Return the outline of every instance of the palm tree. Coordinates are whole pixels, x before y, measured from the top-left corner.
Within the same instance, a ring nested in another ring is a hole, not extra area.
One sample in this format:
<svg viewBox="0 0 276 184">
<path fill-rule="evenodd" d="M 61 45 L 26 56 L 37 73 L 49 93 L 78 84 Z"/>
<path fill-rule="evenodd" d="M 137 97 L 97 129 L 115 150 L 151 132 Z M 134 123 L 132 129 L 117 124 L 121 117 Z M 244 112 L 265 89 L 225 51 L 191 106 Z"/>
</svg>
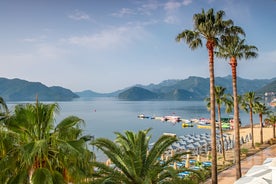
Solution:
<svg viewBox="0 0 276 184">
<path fill-rule="evenodd" d="M 250 123 L 252 139 L 251 143 L 252 143 L 251 147 L 254 148 L 255 148 L 254 137 L 254 133 L 253 128 L 254 130 L 253 117 L 253 108 L 256 102 L 257 103 L 260 99 L 261 98 L 257 96 L 256 97 L 255 92 L 251 91 L 252 92 L 248 92 L 244 94 L 242 99 L 242 103 L 241 107 L 247 112 L 249 112 L 250 118 Z"/>
<path fill-rule="evenodd" d="M 87 148 L 86 143 L 89 139 L 89 136 L 82 136 L 82 131 L 79 126 L 84 122 L 79 118 L 74 116 L 70 116 L 59 122 L 55 128 L 54 123 L 54 113 L 58 112 L 58 104 L 43 104 L 38 102 L 35 104 L 23 104 L 15 106 L 15 112 L 5 121 L 4 125 L 9 132 L 15 137 L 13 147 L 0 161 L 0 178 L 7 183 L 11 182 L 18 183 L 28 183 L 30 182 L 34 184 L 43 182 L 46 183 L 55 183 L 76 182 L 82 180 L 87 177 L 87 172 L 91 170 L 91 160 L 93 159 L 93 155 Z"/>
<path fill-rule="evenodd" d="M 253 108 L 253 109 L 255 113 L 258 113 L 260 121 L 260 143 L 263 144 L 263 116 L 264 114 L 268 114 L 269 112 L 269 110 L 265 104 L 260 102 L 256 102 Z"/>
<path fill-rule="evenodd" d="M 165 151 L 171 144 L 177 140 L 176 136 L 164 135 L 158 139 L 150 150 L 148 149 L 149 147 L 150 136 L 147 135 L 150 129 L 146 129 L 148 130 L 143 130 L 136 133 L 130 131 L 126 131 L 124 135 L 120 133 L 116 132 L 117 137 L 115 142 L 105 138 L 97 138 L 92 144 L 101 150 L 110 160 L 115 166 L 115 169 L 109 166 L 96 162 L 97 167 L 100 168 L 99 177 L 97 182 L 102 183 L 106 182 L 113 183 L 135 184 L 150 183 L 154 184 L 155 183 L 164 182 L 169 179 L 171 180 L 175 178 L 176 174 L 177 174 L 172 167 L 168 167 L 171 162 L 176 159 L 180 159 L 181 154 L 176 154 L 168 160 L 162 163 L 158 160 Z"/>
<path fill-rule="evenodd" d="M 269 113 L 267 119 L 266 117 L 266 122 L 267 120 L 269 124 L 273 126 L 273 138 L 276 138 L 276 133 L 275 129 L 276 123 L 276 116 L 275 112 L 273 113 Z"/>
<path fill-rule="evenodd" d="M 257 57 L 257 52 L 256 54 L 257 49 L 255 46 L 251 45 L 246 45 L 244 39 L 240 39 L 237 35 L 239 34 L 233 34 L 230 29 L 230 31 L 226 33 L 228 34 L 222 36 L 220 42 L 218 46 L 218 51 L 216 52 L 215 53 L 217 57 L 226 59 L 230 59 L 229 63 L 231 67 L 232 73 L 232 84 L 233 88 L 234 106 L 234 116 L 235 138 L 235 151 L 236 173 L 236 179 L 239 179 L 241 176 L 240 152 L 240 140 L 239 125 L 240 127 L 239 118 L 239 109 L 237 89 L 237 76 L 236 71 L 237 63 L 237 59 L 241 59 L 243 58 L 248 59 Z"/>
<path fill-rule="evenodd" d="M 228 113 L 232 111 L 232 102 L 229 98 L 229 95 L 225 93 L 226 88 L 225 88 L 221 86 L 215 86 L 215 95 L 217 108 L 218 118 L 220 134 L 220 140 L 222 148 L 223 160 L 224 161 L 226 160 L 225 156 L 225 152 L 224 143 L 223 134 L 221 118 L 221 106 L 224 104 L 226 108 L 225 107 L 225 112 Z M 207 104 L 208 110 L 210 106 L 210 98 L 209 98 L 204 99 L 208 102 Z"/>
<path fill-rule="evenodd" d="M 243 33 L 242 29 L 233 25 L 233 20 L 223 20 L 225 12 L 221 10 L 215 13 L 212 8 L 206 12 L 202 9 L 202 13 L 194 14 L 193 18 L 194 20 L 194 30 L 186 30 L 181 33 L 176 37 L 176 41 L 184 40 L 189 46 L 193 50 L 197 48 L 202 46 L 202 39 L 206 39 L 206 47 L 208 51 L 209 59 L 210 88 L 210 107 L 211 129 L 211 134 L 212 138 L 211 142 L 212 150 L 212 183 L 217 183 L 217 159 L 216 142 L 215 105 L 215 94 L 214 61 L 214 50 L 217 46 L 219 37 L 225 34 L 226 30 L 231 30 L 226 28 L 232 27 L 231 32 L 239 32 Z"/>
</svg>

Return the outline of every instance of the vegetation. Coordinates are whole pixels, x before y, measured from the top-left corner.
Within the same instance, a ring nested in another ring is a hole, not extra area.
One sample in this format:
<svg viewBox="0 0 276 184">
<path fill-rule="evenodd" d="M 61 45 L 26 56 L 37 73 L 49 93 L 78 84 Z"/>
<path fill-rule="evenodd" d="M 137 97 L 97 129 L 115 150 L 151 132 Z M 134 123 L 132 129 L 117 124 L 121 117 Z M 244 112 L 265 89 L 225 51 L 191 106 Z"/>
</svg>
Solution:
<svg viewBox="0 0 276 184">
<path fill-rule="evenodd" d="M 170 166 L 177 161 L 180 161 L 185 152 L 173 154 L 168 160 L 159 160 L 169 146 L 177 140 L 175 136 L 164 135 L 159 138 L 153 146 L 149 149 L 150 136 L 148 136 L 150 129 L 140 131 L 136 133 L 127 130 L 124 134 L 116 132 L 117 137 L 115 142 L 104 138 L 99 138 L 91 143 L 103 152 L 109 159 L 106 164 L 96 161 L 94 154 L 88 148 L 88 144 L 91 140 L 92 136 L 82 134 L 81 124 L 84 124 L 83 120 L 75 116 L 70 116 L 55 124 L 54 114 L 59 112 L 57 103 L 45 104 L 37 102 L 33 104 L 20 104 L 16 106 L 14 112 L 10 113 L 4 100 L 0 97 L 0 183 L 6 184 L 11 183 L 35 184 L 40 183 L 50 184 L 81 183 L 137 184 L 178 183 L 198 183 L 204 179 L 201 171 L 194 171 L 187 168 L 179 168 Z M 246 148 L 240 149 L 239 116 L 239 100 L 237 84 L 237 60 L 244 58 L 248 59 L 257 57 L 257 47 L 245 44 L 245 39 L 241 39 L 240 36 L 246 36 L 241 27 L 234 26 L 232 20 L 222 20 L 226 12 L 222 11 L 215 12 L 211 9 L 194 14 L 194 30 L 185 30 L 176 36 L 176 41 L 185 41 L 192 50 L 202 46 L 205 39 L 209 58 L 209 92 L 208 105 L 210 109 L 211 127 L 211 140 L 212 154 L 208 156 L 212 159 L 211 173 L 212 183 L 218 183 L 217 176 L 216 123 L 216 104 L 217 106 L 224 162 L 225 158 L 221 121 L 221 104 L 226 104 L 226 110 L 230 110 L 231 103 L 225 95 L 226 88 L 215 86 L 214 65 L 214 54 L 220 58 L 229 59 L 232 72 L 232 84 L 234 111 L 235 137 L 235 151 L 236 179 L 241 178 L 241 171 L 240 154 L 249 152 Z M 39 83 L 30 83 L 17 79 L 12 80 L 17 84 L 15 88 L 0 91 L 9 100 L 34 100 L 37 92 L 42 100 L 49 100 L 47 97 L 51 96 L 51 100 L 70 100 L 78 96 L 69 90 L 59 87 L 53 87 L 49 88 Z M 252 137 L 252 147 L 263 144 L 263 115 L 270 114 L 265 121 L 273 126 L 273 138 L 275 138 L 275 114 L 271 114 L 267 106 L 259 101 L 254 92 L 244 93 L 242 106 L 250 115 L 250 121 Z M 156 99 L 160 98 L 185 99 L 190 94 L 189 98 L 201 98 L 200 94 L 193 95 L 191 91 L 184 89 L 174 89 L 165 93 L 160 88 L 157 92 L 139 87 L 133 87 L 119 94 L 120 99 L 141 100 Z M 260 143 L 254 143 L 253 124 L 253 113 L 258 113 L 260 121 Z M 188 171 L 192 173 L 187 177 L 183 178 L 178 175 L 183 171 Z"/>
<path fill-rule="evenodd" d="M 263 122 L 263 116 L 264 114 L 268 114 L 269 112 L 269 110 L 265 104 L 260 102 L 259 102 L 255 103 L 255 104 L 253 108 L 254 112 L 258 114 L 259 115 L 260 123 L 260 143 L 263 144 L 263 125 L 264 127 Z"/>
<path fill-rule="evenodd" d="M 261 100 L 260 97 L 256 97 L 255 92 L 250 91 L 252 92 L 248 92 L 243 95 L 242 99 L 242 103 L 241 105 L 242 109 L 243 109 L 248 113 L 249 111 L 250 119 L 250 123 L 252 139 L 251 141 L 252 143 L 252 148 L 255 148 L 254 141 L 254 133 L 253 128 L 254 130 L 253 117 L 253 108 L 256 103 Z"/>
<path fill-rule="evenodd" d="M 235 138 L 235 150 L 236 172 L 236 179 L 239 179 L 241 176 L 240 152 L 240 140 L 239 125 L 240 127 L 239 120 L 239 108 L 237 88 L 237 76 L 236 72 L 237 64 L 237 60 L 243 58 L 248 59 L 257 57 L 257 47 L 256 47 L 252 45 L 246 45 L 245 43 L 245 39 L 241 39 L 238 35 L 245 35 L 245 34 L 241 28 L 235 27 L 230 27 L 226 32 L 226 34 L 221 37 L 220 43 L 218 46 L 218 51 L 216 52 L 216 56 L 222 58 L 226 59 L 230 59 L 229 63 L 231 67 L 232 73 L 232 80 L 234 104 L 234 116 Z"/>
<path fill-rule="evenodd" d="M 138 184 L 144 184 L 149 183 L 153 184 L 158 183 L 180 183 L 184 181 L 178 177 L 178 173 L 182 170 L 175 169 L 169 165 L 180 160 L 182 155 L 187 153 L 177 153 L 175 154 L 167 160 L 159 160 L 170 145 L 178 139 L 174 136 L 166 135 L 161 136 L 155 143 L 151 149 L 148 149 L 149 147 L 150 136 L 147 135 L 150 129 L 144 130 L 135 133 L 127 130 L 124 135 L 120 133 L 116 132 L 117 136 L 115 142 L 105 138 L 98 138 L 93 143 L 96 147 L 103 151 L 114 165 L 112 168 L 108 163 L 107 165 L 97 162 L 95 164 L 99 168 L 98 177 L 93 180 L 97 183 L 110 183 Z"/>
<path fill-rule="evenodd" d="M 276 123 L 276 113 L 270 112 L 268 115 L 268 116 L 265 121 L 269 123 L 268 124 L 272 126 L 273 128 L 273 138 L 276 138 L 276 133 L 275 129 Z"/>
<path fill-rule="evenodd" d="M 176 38 L 177 42 L 183 40 L 188 44 L 191 49 L 195 49 L 202 45 L 202 38 L 206 40 L 206 47 L 208 51 L 209 59 L 210 88 L 210 115 L 211 121 L 212 149 L 212 183 L 217 183 L 217 166 L 216 143 L 216 138 L 215 109 L 215 94 L 214 61 L 214 50 L 218 45 L 218 41 L 223 35 L 228 34 L 232 34 L 243 33 L 243 30 L 239 27 L 233 26 L 233 20 L 223 20 L 225 13 L 224 11 L 219 11 L 215 13 L 213 9 L 209 9 L 206 13 L 203 9 L 202 13 L 194 14 L 194 30 L 186 30 L 179 34 Z"/>
<path fill-rule="evenodd" d="M 225 109 L 226 113 L 228 113 L 232 112 L 232 102 L 230 98 L 229 99 L 230 95 L 229 94 L 225 94 L 225 90 L 227 89 L 221 86 L 215 86 L 215 95 L 217 108 L 218 116 L 219 127 L 220 135 L 220 140 L 222 147 L 223 160 L 225 163 L 226 158 L 225 157 L 225 151 L 223 135 L 222 125 L 221 114 L 221 106 L 224 104 L 226 108 Z M 206 98 L 205 100 L 207 101 L 207 106 L 209 109 L 210 105 L 210 98 Z"/>
<path fill-rule="evenodd" d="M 92 152 L 89 151 L 86 143 L 90 140 L 91 136 L 82 136 L 82 131 L 79 126 L 84 122 L 80 118 L 73 116 L 67 117 L 55 126 L 54 123 L 54 115 L 58 110 L 58 104 L 44 104 L 37 102 L 34 104 L 20 104 L 15 107 L 15 112 L 1 122 L 0 133 L 0 169 L 0 183 L 30 183 L 34 184 L 49 183 L 62 184 L 70 182 L 76 183 L 85 179 L 90 175 L 93 169 L 91 164 L 94 157 Z"/>
</svg>

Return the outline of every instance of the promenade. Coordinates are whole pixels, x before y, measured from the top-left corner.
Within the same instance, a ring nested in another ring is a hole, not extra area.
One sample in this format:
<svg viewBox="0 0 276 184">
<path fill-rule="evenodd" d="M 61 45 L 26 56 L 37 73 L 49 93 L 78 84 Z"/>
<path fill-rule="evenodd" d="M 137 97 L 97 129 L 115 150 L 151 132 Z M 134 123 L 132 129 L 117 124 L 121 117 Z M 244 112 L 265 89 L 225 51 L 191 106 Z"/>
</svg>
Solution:
<svg viewBox="0 0 276 184">
<path fill-rule="evenodd" d="M 242 177 L 252 166 L 257 165 L 262 165 L 265 159 L 268 158 L 276 157 L 276 145 L 272 145 L 272 146 L 266 148 L 260 151 L 253 155 L 246 158 L 241 161 L 241 167 Z M 236 181 L 235 172 L 235 166 L 233 166 L 223 171 L 218 174 L 218 183 L 221 184 L 232 184 Z M 203 184 L 211 184 L 211 179 L 209 179 Z"/>
</svg>

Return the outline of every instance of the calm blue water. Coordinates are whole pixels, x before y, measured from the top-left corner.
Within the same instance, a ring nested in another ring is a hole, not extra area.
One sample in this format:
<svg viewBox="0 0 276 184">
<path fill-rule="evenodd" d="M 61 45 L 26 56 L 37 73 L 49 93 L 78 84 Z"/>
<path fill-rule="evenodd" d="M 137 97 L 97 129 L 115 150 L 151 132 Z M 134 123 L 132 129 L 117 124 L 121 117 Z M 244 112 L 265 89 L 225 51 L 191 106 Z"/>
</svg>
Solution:
<svg viewBox="0 0 276 184">
<path fill-rule="evenodd" d="M 85 134 L 93 135 L 97 138 L 102 137 L 108 138 L 113 140 L 115 137 L 114 132 L 120 132 L 122 133 L 126 130 L 137 131 L 145 129 L 152 128 L 150 133 L 152 136 L 151 142 L 153 142 L 161 136 L 165 132 L 174 133 L 179 136 L 191 133 L 198 134 L 206 132 L 210 134 L 210 130 L 206 129 L 197 129 L 196 127 L 186 128 L 182 128 L 180 123 L 174 125 L 168 122 L 163 122 L 151 119 L 138 119 L 136 115 L 143 114 L 151 117 L 154 116 L 177 115 L 185 119 L 198 118 L 202 117 L 209 118 L 211 114 L 206 110 L 206 105 L 204 101 L 122 101 L 111 98 L 95 98 L 91 99 L 81 100 L 66 102 L 58 102 L 60 108 L 60 112 L 56 117 L 56 121 L 59 122 L 64 118 L 73 115 L 80 117 L 85 121 L 85 126 L 83 127 Z M 246 112 L 240 111 L 240 116 L 242 123 L 242 125 L 249 124 L 249 116 Z M 8 103 L 9 108 L 13 107 L 18 103 Z M 254 122 L 259 122 L 258 116 L 254 116 Z M 230 117 L 226 114 L 223 114 L 222 117 Z"/>
</svg>

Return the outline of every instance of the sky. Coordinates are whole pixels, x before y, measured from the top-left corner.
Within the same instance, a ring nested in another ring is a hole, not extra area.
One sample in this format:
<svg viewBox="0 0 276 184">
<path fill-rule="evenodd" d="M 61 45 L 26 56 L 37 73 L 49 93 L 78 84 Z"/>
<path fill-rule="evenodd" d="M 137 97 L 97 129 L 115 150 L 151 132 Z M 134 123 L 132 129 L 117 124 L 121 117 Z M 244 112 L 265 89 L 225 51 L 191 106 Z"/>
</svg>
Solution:
<svg viewBox="0 0 276 184">
<path fill-rule="evenodd" d="M 212 8 L 216 11 L 225 10 L 225 19 L 232 19 L 235 25 L 242 27 L 246 34 L 246 44 L 255 45 L 258 49 L 258 58 L 238 61 L 237 76 L 248 79 L 270 79 L 276 77 L 276 0 L 0 0 L 0 77 L 11 79 L 17 78 L 33 82 L 40 82 L 48 86 L 61 86 L 76 92 L 87 90 L 103 93 L 111 92 L 138 84 L 147 85 L 152 83 L 156 84 L 169 79 L 185 79 L 190 76 L 209 77 L 208 52 L 203 41 L 203 47 L 192 51 L 185 42 L 176 42 L 175 39 L 177 35 L 186 29 L 193 30 L 193 15 Z M 231 75 L 231 69 L 227 60 L 215 59 L 215 77 Z"/>
</svg>

